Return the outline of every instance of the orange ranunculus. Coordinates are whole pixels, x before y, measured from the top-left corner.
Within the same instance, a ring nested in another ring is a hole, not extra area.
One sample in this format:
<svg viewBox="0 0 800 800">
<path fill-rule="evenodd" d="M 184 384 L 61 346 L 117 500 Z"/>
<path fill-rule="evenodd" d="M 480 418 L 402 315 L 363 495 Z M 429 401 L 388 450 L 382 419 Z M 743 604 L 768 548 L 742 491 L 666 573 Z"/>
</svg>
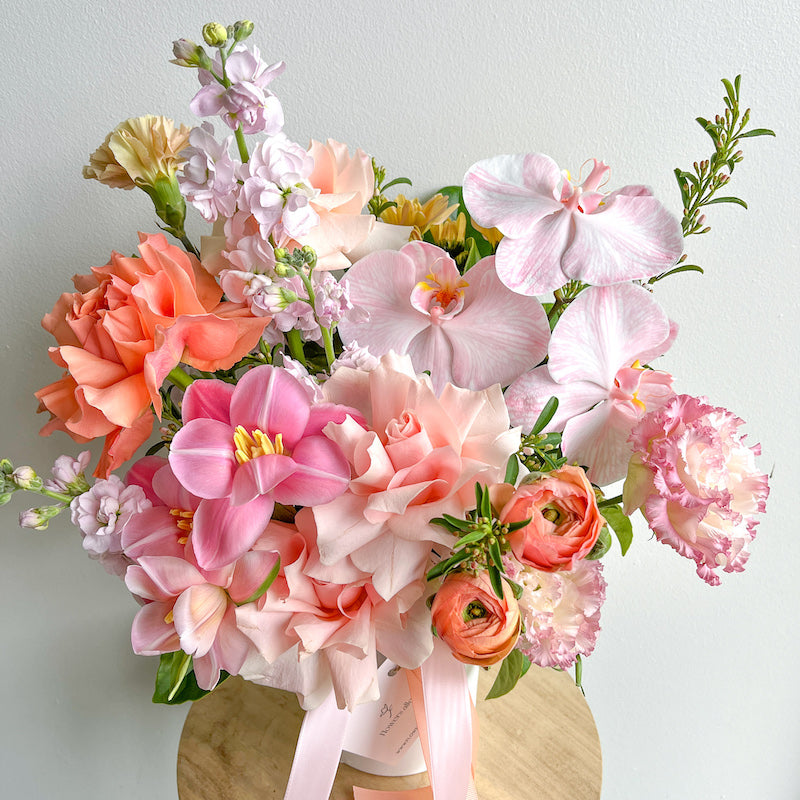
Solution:
<svg viewBox="0 0 800 800">
<path fill-rule="evenodd" d="M 498 598 L 492 588 L 488 572 L 482 571 L 475 575 L 459 572 L 449 574 L 436 594 L 431 608 L 432 622 L 437 634 L 451 649 L 455 658 L 464 663 L 487 666 L 500 662 L 513 648 L 519 636 L 521 621 L 518 605 L 508 585 L 504 583 L 504 599 Z"/>
<path fill-rule="evenodd" d="M 573 569 L 576 562 L 586 556 L 594 545 L 605 522 L 599 511 L 594 490 L 582 468 L 566 465 L 528 483 L 524 483 L 515 490 L 508 486 L 499 517 L 500 521 L 509 523 L 531 519 L 530 524 L 508 536 L 514 556 L 523 564 L 545 571 Z M 503 493 L 497 487 L 495 497 L 501 497 Z"/>
<path fill-rule="evenodd" d="M 67 370 L 62 378 L 37 392 L 41 410 L 48 410 L 53 418 L 41 431 L 44 436 L 59 428 L 81 443 L 104 435 L 107 441 L 96 474 L 103 477 L 130 457 L 147 438 L 152 428 L 151 408 L 160 416 L 161 407 L 160 387 L 170 370 L 181 361 L 207 371 L 230 367 L 256 345 L 268 318 L 253 318 L 241 304 L 220 303 L 223 291 L 193 256 L 168 243 L 163 235 L 140 235 L 140 259 L 113 253 L 108 264 L 73 279 L 77 292 L 63 294 L 41 323 L 59 343 L 50 350 L 51 360 Z"/>
</svg>

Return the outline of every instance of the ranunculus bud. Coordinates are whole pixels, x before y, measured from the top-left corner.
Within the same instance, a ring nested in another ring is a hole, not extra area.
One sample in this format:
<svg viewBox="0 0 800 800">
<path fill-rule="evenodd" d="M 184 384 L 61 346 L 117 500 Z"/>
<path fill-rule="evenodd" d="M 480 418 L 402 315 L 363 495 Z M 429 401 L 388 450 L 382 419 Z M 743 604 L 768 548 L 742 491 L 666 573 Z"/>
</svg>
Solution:
<svg viewBox="0 0 800 800">
<path fill-rule="evenodd" d="M 499 517 L 500 521 L 506 523 L 531 520 L 527 526 L 509 535 L 508 539 L 515 557 L 522 563 L 540 570 L 573 569 L 577 561 L 585 557 L 592 549 L 605 522 L 599 511 L 594 490 L 582 468 L 573 466 L 564 466 L 559 469 L 533 478 L 532 482 L 520 485 L 503 504 Z"/>
<path fill-rule="evenodd" d="M 203 25 L 202 33 L 204 40 L 209 46 L 216 47 L 221 47 L 225 45 L 228 40 L 228 31 L 226 27 L 220 23 L 214 22 L 210 22 Z"/>
<path fill-rule="evenodd" d="M 481 571 L 476 575 L 458 572 L 449 574 L 436 594 L 431 608 L 432 622 L 439 637 L 448 645 L 456 659 L 464 663 L 486 666 L 499 662 L 514 648 L 520 632 L 521 620 L 518 605 L 508 585 L 504 583 L 504 596 L 501 600 L 495 594 L 487 571 Z"/>
</svg>

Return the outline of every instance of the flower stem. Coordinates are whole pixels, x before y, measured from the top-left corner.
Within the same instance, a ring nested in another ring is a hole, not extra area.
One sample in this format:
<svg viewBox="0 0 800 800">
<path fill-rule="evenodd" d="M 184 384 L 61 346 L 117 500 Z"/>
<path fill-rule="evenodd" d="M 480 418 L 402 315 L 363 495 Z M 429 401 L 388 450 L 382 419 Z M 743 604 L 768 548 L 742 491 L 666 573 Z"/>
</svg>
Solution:
<svg viewBox="0 0 800 800">
<path fill-rule="evenodd" d="M 292 357 L 306 367 L 307 365 L 303 348 L 301 336 L 299 331 L 295 329 L 290 329 L 286 334 L 286 338 Z"/>
<path fill-rule="evenodd" d="M 249 159 L 249 155 L 243 132 L 240 124 L 236 127 L 235 135 L 236 141 L 242 163 L 247 163 Z"/>
<path fill-rule="evenodd" d="M 189 239 L 185 232 L 178 238 L 186 249 L 186 250 L 195 256 L 200 260 L 200 253 Z"/>
<path fill-rule="evenodd" d="M 176 365 L 169 373 L 167 377 L 172 383 L 184 391 L 194 380 L 194 378 L 188 374 L 185 370 L 178 365 Z"/>
<path fill-rule="evenodd" d="M 329 372 L 335 358 L 335 354 L 333 346 L 332 333 L 330 329 L 320 326 L 323 340 L 326 358 Z"/>
</svg>

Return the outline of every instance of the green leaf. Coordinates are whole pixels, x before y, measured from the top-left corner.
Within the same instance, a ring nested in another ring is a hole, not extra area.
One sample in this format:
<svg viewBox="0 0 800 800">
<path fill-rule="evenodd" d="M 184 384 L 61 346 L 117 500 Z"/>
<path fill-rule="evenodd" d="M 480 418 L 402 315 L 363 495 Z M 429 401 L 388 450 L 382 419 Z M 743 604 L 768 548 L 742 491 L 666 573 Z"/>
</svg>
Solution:
<svg viewBox="0 0 800 800">
<path fill-rule="evenodd" d="M 528 670 L 531 664 L 530 660 L 521 652 L 514 648 L 502 662 L 496 678 L 489 692 L 486 697 L 487 700 L 503 696 L 512 690 L 516 685 L 519 680 Z"/>
<path fill-rule="evenodd" d="M 468 255 L 465 263 L 463 272 L 467 272 L 474 264 L 481 260 L 482 256 L 473 237 L 467 237 L 465 243 Z"/>
<path fill-rule="evenodd" d="M 457 540 L 454 547 L 460 549 L 464 547 L 477 542 L 484 538 L 486 531 L 481 528 L 466 533 Z"/>
<path fill-rule="evenodd" d="M 469 531 L 471 528 L 471 524 L 469 521 L 460 519 L 444 512 L 443 516 L 444 520 L 452 526 L 456 528 L 461 531 Z"/>
<path fill-rule="evenodd" d="M 588 554 L 585 556 L 586 560 L 597 560 L 603 557 L 611 547 L 612 539 L 607 526 L 603 526 L 594 545 Z"/>
<path fill-rule="evenodd" d="M 508 461 L 504 481 L 506 483 L 515 484 L 519 474 L 519 461 L 516 454 L 512 454 Z"/>
<path fill-rule="evenodd" d="M 731 108 L 735 107 L 738 103 L 738 94 L 735 90 L 733 85 L 730 80 L 723 78 L 721 81 L 725 87 L 727 96 L 731 104 Z"/>
<path fill-rule="evenodd" d="M 515 599 L 519 600 L 521 598 L 523 591 L 523 587 L 519 584 L 506 578 L 506 582 L 510 587 Z"/>
<path fill-rule="evenodd" d="M 775 132 L 769 129 L 763 128 L 755 128 L 757 129 L 752 129 L 741 134 L 739 134 L 738 139 L 754 137 L 761 136 L 776 136 Z"/>
<path fill-rule="evenodd" d="M 248 598 L 241 602 L 236 603 L 237 606 L 241 606 L 255 601 L 265 594 L 279 573 L 281 561 L 279 556 L 274 566 L 262 584 Z"/>
<path fill-rule="evenodd" d="M 151 456 L 155 454 L 164 447 L 167 445 L 164 441 L 160 441 L 155 444 L 149 448 L 146 452 L 145 456 Z"/>
<path fill-rule="evenodd" d="M 463 562 L 468 560 L 473 556 L 468 552 L 464 550 L 438 563 L 428 571 L 426 579 L 430 581 L 450 571 Z"/>
<path fill-rule="evenodd" d="M 479 252 L 481 257 L 485 257 L 492 254 L 492 246 L 479 231 L 475 228 L 470 214 L 464 202 L 462 187 L 458 185 L 453 185 L 440 188 L 437 193 L 441 194 L 448 198 L 450 204 L 457 204 L 456 216 L 460 213 L 464 214 L 466 221 L 465 239 L 471 238 Z"/>
<path fill-rule="evenodd" d="M 504 593 L 501 573 L 498 568 L 491 564 L 486 568 L 488 569 L 491 585 L 497 597 L 501 599 L 504 597 Z"/>
<path fill-rule="evenodd" d="M 549 399 L 540 413 L 530 433 L 533 435 L 540 433 L 552 419 L 558 407 L 559 402 L 557 397 L 554 396 Z"/>
<path fill-rule="evenodd" d="M 696 265 L 686 264 L 682 264 L 654 278 L 647 282 L 651 284 L 659 280 L 680 272 L 693 271 L 704 273 L 704 270 L 700 267 Z"/>
<path fill-rule="evenodd" d="M 483 488 L 479 511 L 480 515 L 486 519 L 491 519 L 492 515 L 491 503 L 488 489 Z"/>
<path fill-rule="evenodd" d="M 209 690 L 201 689 L 198 685 L 192 667 L 192 657 L 182 651 L 171 653 L 161 654 L 152 702 L 173 705 L 196 700 L 208 694 Z M 219 684 L 230 676 L 227 672 L 221 670 Z"/>
<path fill-rule="evenodd" d="M 488 549 L 491 558 L 494 565 L 499 570 L 503 570 L 502 554 L 499 543 L 495 540 L 494 542 L 490 542 Z M 502 598 L 502 592 L 498 596 Z"/>
<path fill-rule="evenodd" d="M 631 522 L 628 516 L 624 514 L 620 506 L 611 506 L 602 509 L 602 514 L 608 524 L 614 531 L 620 544 L 622 555 L 626 554 L 633 540 L 633 531 Z"/>
<path fill-rule="evenodd" d="M 525 527 L 530 524 L 532 518 L 527 518 L 527 519 L 509 523 L 506 525 L 508 533 L 512 533 Z"/>
<path fill-rule="evenodd" d="M 704 202 L 702 205 L 707 205 L 721 203 L 734 203 L 739 205 L 746 209 L 748 208 L 746 202 L 738 198 L 730 196 L 724 196 L 722 197 L 715 197 Z"/>
<path fill-rule="evenodd" d="M 385 184 L 381 187 L 381 191 L 385 191 L 385 190 L 394 186 L 403 184 L 411 186 L 412 182 L 409 178 L 403 177 L 399 177 L 392 180 Z"/>
</svg>

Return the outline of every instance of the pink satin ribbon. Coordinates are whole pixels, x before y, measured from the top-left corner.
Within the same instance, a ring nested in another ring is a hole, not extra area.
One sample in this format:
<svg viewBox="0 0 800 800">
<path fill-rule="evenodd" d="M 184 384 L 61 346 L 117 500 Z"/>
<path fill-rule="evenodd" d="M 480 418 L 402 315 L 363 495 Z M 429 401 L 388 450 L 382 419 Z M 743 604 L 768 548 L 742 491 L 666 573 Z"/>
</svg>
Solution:
<svg viewBox="0 0 800 800">
<path fill-rule="evenodd" d="M 469 692 L 464 666 L 453 658 L 449 648 L 436 639 L 433 652 L 418 670 L 406 671 L 419 733 L 431 785 L 418 789 L 399 791 L 384 791 L 354 787 L 354 800 L 478 800 L 474 782 L 474 757 L 477 751 L 477 719 Z M 327 699 L 318 707 L 306 713 L 302 724 L 284 800 L 328 800 L 337 770 L 350 713 L 338 708 L 332 691 Z"/>
</svg>

